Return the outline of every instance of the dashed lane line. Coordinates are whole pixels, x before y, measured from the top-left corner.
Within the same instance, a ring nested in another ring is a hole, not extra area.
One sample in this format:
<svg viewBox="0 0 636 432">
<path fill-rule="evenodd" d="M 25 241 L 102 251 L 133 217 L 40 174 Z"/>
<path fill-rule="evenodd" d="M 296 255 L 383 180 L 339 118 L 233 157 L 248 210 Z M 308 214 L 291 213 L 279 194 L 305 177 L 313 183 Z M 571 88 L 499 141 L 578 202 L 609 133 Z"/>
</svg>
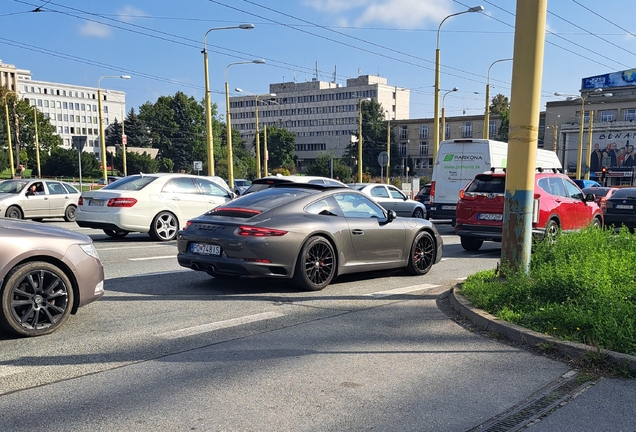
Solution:
<svg viewBox="0 0 636 432">
<path fill-rule="evenodd" d="M 277 312 L 264 312 L 257 314 L 221 321 L 196 326 L 159 334 L 160 337 L 169 339 L 173 339 L 190 336 L 222 329 L 229 328 L 245 324 L 271 319 L 284 316 L 284 314 Z"/>
</svg>

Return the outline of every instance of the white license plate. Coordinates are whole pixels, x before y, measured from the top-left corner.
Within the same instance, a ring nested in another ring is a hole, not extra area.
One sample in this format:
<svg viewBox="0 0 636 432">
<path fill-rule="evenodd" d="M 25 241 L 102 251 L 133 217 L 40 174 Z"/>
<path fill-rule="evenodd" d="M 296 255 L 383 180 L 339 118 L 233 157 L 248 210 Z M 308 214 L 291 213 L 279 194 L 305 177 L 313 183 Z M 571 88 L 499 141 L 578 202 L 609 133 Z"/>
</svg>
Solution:
<svg viewBox="0 0 636 432">
<path fill-rule="evenodd" d="M 622 205 L 620 204 L 615 206 L 618 209 L 627 209 L 631 210 L 633 209 L 633 205 Z"/>
<path fill-rule="evenodd" d="M 101 200 L 89 200 L 88 203 L 89 206 L 103 206 L 105 201 Z"/>
<path fill-rule="evenodd" d="M 191 243 L 191 252 L 194 253 L 206 255 L 211 255 L 220 256 L 221 252 L 220 246 L 216 245 L 203 244 L 195 243 Z"/>
<path fill-rule="evenodd" d="M 479 219 L 477 220 L 489 220 L 500 221 L 503 219 L 503 215 L 501 214 L 481 213 L 479 213 L 477 218 Z"/>
<path fill-rule="evenodd" d="M 445 205 L 440 207 L 442 208 L 440 209 L 445 210 L 456 210 L 456 205 Z"/>
</svg>

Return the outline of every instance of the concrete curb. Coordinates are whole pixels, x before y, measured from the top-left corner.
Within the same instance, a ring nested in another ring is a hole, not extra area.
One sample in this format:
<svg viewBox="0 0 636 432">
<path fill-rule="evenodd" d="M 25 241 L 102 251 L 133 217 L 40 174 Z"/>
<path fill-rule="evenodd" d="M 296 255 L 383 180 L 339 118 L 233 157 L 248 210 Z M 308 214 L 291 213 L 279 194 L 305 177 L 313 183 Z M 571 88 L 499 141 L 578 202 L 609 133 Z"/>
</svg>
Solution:
<svg viewBox="0 0 636 432">
<path fill-rule="evenodd" d="M 588 355 L 601 355 L 609 362 L 632 373 L 636 372 L 636 356 L 605 350 L 599 350 L 591 346 L 574 342 L 565 341 L 543 334 L 539 333 L 499 319 L 481 310 L 475 308 L 456 288 L 452 288 L 449 297 L 452 308 L 479 327 L 487 331 L 494 332 L 504 335 L 510 341 L 534 347 L 547 344 L 553 346 L 561 353 L 571 358 L 577 358 Z"/>
</svg>

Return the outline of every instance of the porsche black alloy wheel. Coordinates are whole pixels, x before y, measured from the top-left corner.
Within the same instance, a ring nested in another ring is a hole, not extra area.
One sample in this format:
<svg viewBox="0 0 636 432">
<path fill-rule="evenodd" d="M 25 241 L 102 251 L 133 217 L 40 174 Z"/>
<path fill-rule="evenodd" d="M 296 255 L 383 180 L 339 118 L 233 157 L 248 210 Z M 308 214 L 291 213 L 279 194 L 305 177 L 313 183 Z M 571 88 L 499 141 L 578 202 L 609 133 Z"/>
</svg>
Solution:
<svg viewBox="0 0 636 432">
<path fill-rule="evenodd" d="M 428 231 L 421 231 L 415 238 L 412 245 L 407 270 L 410 274 L 417 275 L 423 275 L 429 272 L 435 260 L 436 249 L 433 237 Z"/>
<path fill-rule="evenodd" d="M 297 284 L 306 289 L 316 291 L 321 290 L 327 286 L 332 280 L 334 276 L 336 262 L 334 249 L 329 241 L 322 237 L 313 237 L 308 240 L 302 248 L 298 258 L 294 276 Z"/>
</svg>

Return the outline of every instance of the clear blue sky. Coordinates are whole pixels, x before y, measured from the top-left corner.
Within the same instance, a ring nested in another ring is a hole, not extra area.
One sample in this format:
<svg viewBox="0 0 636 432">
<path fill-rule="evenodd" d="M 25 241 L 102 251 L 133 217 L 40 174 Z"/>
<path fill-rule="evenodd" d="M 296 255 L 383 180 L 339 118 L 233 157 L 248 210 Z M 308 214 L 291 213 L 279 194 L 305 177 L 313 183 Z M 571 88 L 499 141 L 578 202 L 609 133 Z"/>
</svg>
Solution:
<svg viewBox="0 0 636 432">
<path fill-rule="evenodd" d="M 411 118 L 432 117 L 435 53 L 437 29 L 444 17 L 477 5 L 485 7 L 482 13 L 468 13 L 446 19 L 440 33 L 442 91 L 457 87 L 461 90 L 446 96 L 445 105 L 447 116 L 483 114 L 488 67 L 495 61 L 512 57 L 516 0 L 128 0 L 2 0 L 0 10 L 0 60 L 32 72 L 33 79 L 96 87 L 100 76 L 130 74 L 131 81 L 102 79 L 102 87 L 126 91 L 128 108 L 180 91 L 201 100 L 204 94 L 203 37 L 210 28 L 252 23 L 256 27 L 251 30 L 222 30 L 210 32 L 207 39 L 212 100 L 218 104 L 220 113 L 225 112 L 224 87 L 226 66 L 234 62 L 264 59 L 266 64 L 234 65 L 227 70 L 230 89 L 238 87 L 253 93 L 268 93 L 268 84 L 286 81 L 304 82 L 316 76 L 325 81 L 335 80 L 344 86 L 346 79 L 362 74 L 378 74 L 387 78 L 388 84 L 411 89 Z M 551 95 L 555 92 L 578 94 L 582 78 L 636 67 L 636 28 L 632 2 L 612 0 L 549 0 L 548 5 L 547 28 L 541 102 L 558 99 Z M 501 62 L 492 67 L 490 76 L 491 94 L 510 94 L 512 62 Z"/>
</svg>

